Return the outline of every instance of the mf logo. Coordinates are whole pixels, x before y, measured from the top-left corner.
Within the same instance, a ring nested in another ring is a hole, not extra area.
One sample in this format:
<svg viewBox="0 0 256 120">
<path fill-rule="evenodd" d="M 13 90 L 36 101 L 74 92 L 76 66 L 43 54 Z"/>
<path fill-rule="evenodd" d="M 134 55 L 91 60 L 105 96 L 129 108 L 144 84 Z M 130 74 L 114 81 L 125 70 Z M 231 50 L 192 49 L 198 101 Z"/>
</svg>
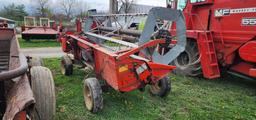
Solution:
<svg viewBox="0 0 256 120">
<path fill-rule="evenodd" d="M 218 17 L 230 15 L 230 9 L 219 9 L 215 11 L 215 17 Z"/>
</svg>

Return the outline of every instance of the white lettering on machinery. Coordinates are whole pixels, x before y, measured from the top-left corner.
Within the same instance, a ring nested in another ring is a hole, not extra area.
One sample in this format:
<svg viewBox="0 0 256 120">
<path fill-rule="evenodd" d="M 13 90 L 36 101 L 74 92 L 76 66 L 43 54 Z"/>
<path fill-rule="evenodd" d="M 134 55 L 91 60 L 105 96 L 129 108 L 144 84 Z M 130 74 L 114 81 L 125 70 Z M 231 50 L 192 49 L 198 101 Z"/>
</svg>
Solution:
<svg viewBox="0 0 256 120">
<path fill-rule="evenodd" d="M 226 15 L 234 14 L 245 13 L 249 13 L 256 12 L 256 7 L 252 8 L 243 8 L 233 9 L 229 9 L 223 8 L 225 9 L 219 9 L 215 10 L 215 17 L 228 16 Z"/>
<path fill-rule="evenodd" d="M 256 12 L 256 8 L 242 8 L 238 9 L 230 9 L 230 12 L 231 14 L 236 13 L 247 13 Z"/>
<path fill-rule="evenodd" d="M 242 26 L 255 26 L 256 24 L 256 18 L 243 18 L 242 21 Z"/>
<path fill-rule="evenodd" d="M 219 9 L 215 11 L 215 15 L 216 17 L 225 16 L 230 14 L 230 9 Z"/>
</svg>

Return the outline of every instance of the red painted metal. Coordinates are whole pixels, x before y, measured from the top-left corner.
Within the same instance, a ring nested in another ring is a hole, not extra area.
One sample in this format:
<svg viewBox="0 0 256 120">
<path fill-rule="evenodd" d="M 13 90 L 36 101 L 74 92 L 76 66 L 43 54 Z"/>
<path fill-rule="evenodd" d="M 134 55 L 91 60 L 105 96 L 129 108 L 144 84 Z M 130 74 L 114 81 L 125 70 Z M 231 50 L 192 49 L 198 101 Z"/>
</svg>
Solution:
<svg viewBox="0 0 256 120">
<path fill-rule="evenodd" d="M 239 54 L 242 59 L 249 62 L 256 62 L 256 53 L 255 55 L 256 51 L 256 41 L 250 41 L 252 42 L 248 42 L 239 49 Z"/>
<path fill-rule="evenodd" d="M 55 35 L 59 33 L 55 30 L 51 28 L 43 27 L 39 27 L 33 28 L 29 27 L 32 28 L 25 31 L 21 33 L 24 34 L 38 35 L 36 34 L 45 35 Z"/>
<path fill-rule="evenodd" d="M 164 42 L 163 40 L 151 41 L 139 47 L 135 48 L 125 51 L 121 51 L 116 52 L 110 51 L 103 47 L 90 41 L 89 39 L 83 36 L 73 35 L 67 35 L 60 39 L 62 40 L 63 50 L 67 50 L 65 45 L 68 41 L 71 45 L 72 51 L 76 60 L 81 60 L 81 52 L 80 54 L 81 49 L 89 51 L 91 55 L 92 53 L 94 58 L 94 63 L 93 63 L 96 76 L 100 79 L 106 80 L 106 82 L 116 90 L 123 92 L 128 92 L 137 89 L 141 87 L 145 84 L 153 84 L 164 77 L 168 75 L 171 70 L 175 69 L 175 66 L 154 63 L 150 60 L 146 61 L 132 57 L 130 56 L 147 47 L 151 47 Z M 136 70 L 143 66 L 148 67 L 142 73 L 137 73 Z M 77 46 L 77 48 L 74 47 Z"/>
<path fill-rule="evenodd" d="M 201 64 L 203 69 L 203 73 L 204 77 L 211 79 L 214 78 L 220 77 L 220 73 L 218 64 L 217 57 L 215 51 L 214 43 L 212 38 L 212 34 L 210 32 L 204 33 L 206 32 L 200 32 L 202 33 L 198 33 L 198 40 L 197 40 L 199 51 L 201 54 L 200 61 L 201 59 Z"/>
<path fill-rule="evenodd" d="M 24 111 L 22 111 L 16 115 L 14 119 L 15 120 L 27 120 L 26 116 L 26 112 Z"/>
<path fill-rule="evenodd" d="M 201 54 L 201 62 L 204 75 L 207 78 L 216 78 L 220 76 L 219 72 L 217 72 L 218 67 L 212 68 L 206 55 L 207 53 L 212 52 L 213 56 L 218 56 L 216 62 L 214 62 L 214 66 L 217 63 L 223 67 L 237 66 L 235 65 L 237 62 L 243 64 L 244 66 L 243 62 L 245 61 L 251 64 L 250 68 L 252 72 L 250 73 L 254 73 L 254 69 L 256 65 L 256 60 L 255 58 L 256 54 L 255 50 L 256 44 L 255 45 L 256 30 L 256 26 L 255 21 L 251 21 L 250 25 L 245 25 L 249 23 L 246 19 L 256 19 L 256 12 L 255 8 L 256 4 L 255 0 L 207 0 L 200 2 L 195 3 L 191 3 L 191 0 L 188 0 L 185 8 L 183 11 L 186 19 L 187 33 L 187 37 L 191 40 L 196 40 L 199 46 L 199 50 Z M 212 42 L 207 44 L 203 39 L 205 34 L 209 34 L 209 36 L 212 36 Z M 238 69 L 232 69 L 235 71 L 252 77 L 256 77 L 249 73 L 248 69 L 244 72 Z M 214 47 L 209 52 L 205 47 L 209 46 Z M 215 71 L 213 76 L 211 71 Z M 224 14 L 217 15 L 222 12 Z M 241 59 L 245 60 L 235 61 Z"/>
<path fill-rule="evenodd" d="M 40 21 L 40 26 L 36 26 L 35 23 L 31 26 L 32 25 L 26 25 L 26 19 L 24 19 L 25 21 L 25 25 L 21 27 L 22 29 L 22 38 L 27 40 L 34 39 L 56 39 L 58 35 L 59 32 L 57 28 L 59 27 L 57 26 L 55 21 L 50 21 L 48 18 L 48 23 L 46 24 L 42 24 Z M 36 18 L 33 17 L 29 17 L 34 19 Z"/>
<path fill-rule="evenodd" d="M 245 75 L 249 75 L 255 77 L 256 77 L 255 73 L 255 69 L 253 69 L 254 65 L 253 64 L 245 63 L 247 62 L 242 62 L 238 64 L 233 66 L 230 68 L 232 71 L 236 71 Z"/>
<path fill-rule="evenodd" d="M 254 77 L 256 77 L 256 69 L 252 68 L 251 68 L 249 72 L 249 76 L 250 75 Z"/>
</svg>

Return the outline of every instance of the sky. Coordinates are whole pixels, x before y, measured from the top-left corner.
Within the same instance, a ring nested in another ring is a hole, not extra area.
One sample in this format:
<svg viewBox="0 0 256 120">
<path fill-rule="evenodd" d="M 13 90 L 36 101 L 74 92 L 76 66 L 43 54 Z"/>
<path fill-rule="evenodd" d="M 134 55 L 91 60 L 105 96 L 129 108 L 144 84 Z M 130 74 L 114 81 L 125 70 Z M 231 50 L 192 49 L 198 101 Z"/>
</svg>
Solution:
<svg viewBox="0 0 256 120">
<path fill-rule="evenodd" d="M 96 9 L 100 11 L 107 11 L 109 6 L 109 0 L 80 0 L 85 2 L 88 3 L 89 8 L 92 9 Z M 24 4 L 26 6 L 26 10 L 29 12 L 32 8 L 33 10 L 33 4 L 32 4 L 34 0 L 0 0 L 0 3 L 3 5 L 8 5 L 13 3 L 18 4 Z M 141 4 L 155 6 L 165 6 L 165 0 L 136 0 L 137 5 L 138 4 Z M 57 0 L 51 0 L 52 4 L 51 2 L 50 5 L 55 6 L 57 2 Z"/>
</svg>

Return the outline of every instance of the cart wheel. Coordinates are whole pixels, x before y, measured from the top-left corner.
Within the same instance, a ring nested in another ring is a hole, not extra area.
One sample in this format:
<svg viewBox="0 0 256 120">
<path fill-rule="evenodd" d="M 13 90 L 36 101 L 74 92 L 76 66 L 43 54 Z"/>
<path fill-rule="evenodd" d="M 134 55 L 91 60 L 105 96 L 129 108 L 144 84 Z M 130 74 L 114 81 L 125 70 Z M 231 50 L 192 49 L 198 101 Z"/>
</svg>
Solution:
<svg viewBox="0 0 256 120">
<path fill-rule="evenodd" d="M 31 57 L 31 59 L 29 61 L 29 67 L 38 66 L 43 66 L 43 61 L 41 57 L 38 57 L 34 56 L 36 57 Z"/>
<path fill-rule="evenodd" d="M 68 76 L 73 74 L 73 64 L 71 59 L 68 55 L 64 55 L 61 59 L 61 73 L 64 75 Z"/>
<path fill-rule="evenodd" d="M 168 95 L 171 89 L 171 87 L 170 82 L 168 77 L 166 77 L 158 81 L 155 85 L 151 85 L 150 89 L 150 93 L 153 95 L 161 97 L 164 97 Z"/>
<path fill-rule="evenodd" d="M 56 103 L 55 93 L 54 82 L 51 71 L 47 68 L 39 66 L 34 66 L 36 67 L 32 67 L 30 72 L 31 76 L 31 80 L 30 78 L 32 90 L 36 101 L 35 108 L 32 116 L 32 120 L 52 120 L 54 119 Z"/>
<path fill-rule="evenodd" d="M 95 113 L 102 109 L 103 107 L 103 103 L 102 92 L 101 85 L 100 85 L 98 80 L 95 78 L 87 78 L 89 79 L 85 79 L 84 82 L 83 90 L 84 92 L 84 101 L 87 108 L 90 112 Z"/>
</svg>

